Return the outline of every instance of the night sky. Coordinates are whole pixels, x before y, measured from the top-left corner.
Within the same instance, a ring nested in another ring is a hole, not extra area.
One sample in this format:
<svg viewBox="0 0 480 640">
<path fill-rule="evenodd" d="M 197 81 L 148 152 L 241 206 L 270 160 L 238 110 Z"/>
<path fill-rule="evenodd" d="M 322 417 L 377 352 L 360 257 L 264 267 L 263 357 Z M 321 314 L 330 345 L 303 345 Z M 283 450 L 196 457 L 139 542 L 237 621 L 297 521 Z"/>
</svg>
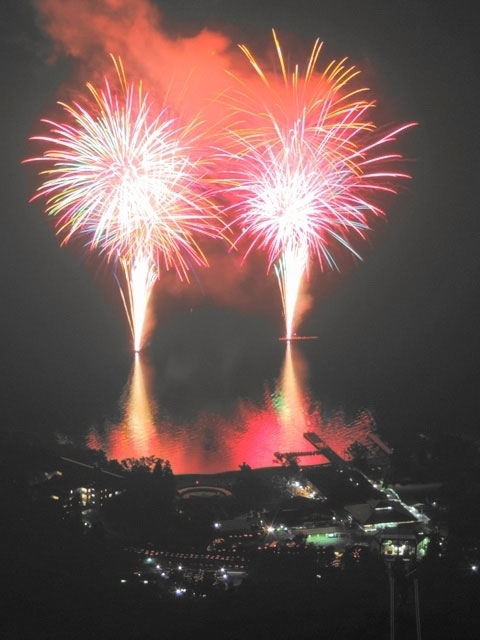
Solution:
<svg viewBox="0 0 480 640">
<path fill-rule="evenodd" d="M 479 108 L 475 6 L 469 2 L 355 0 L 170 0 L 156 3 L 164 13 L 164 28 L 171 37 L 194 36 L 204 27 L 225 33 L 233 42 L 244 42 L 260 54 L 268 48 L 272 26 L 306 58 L 316 36 L 325 41 L 328 58 L 346 55 L 361 68 L 382 105 L 379 112 L 386 123 L 417 121 L 420 125 L 404 136 L 400 146 L 413 179 L 402 185 L 400 195 L 388 202 L 389 218 L 377 226 L 363 252 L 364 260 L 339 278 L 326 274 L 328 286 L 313 278 L 320 292 L 303 324 L 304 333 L 320 335 L 310 348 L 311 388 L 326 404 L 369 408 L 375 413 L 380 429 L 395 434 L 447 430 L 476 433 L 479 419 L 478 384 L 479 311 L 478 292 L 480 222 L 477 188 L 479 176 Z M 103 402 L 103 393 L 119 394 L 129 371 L 128 336 L 108 267 L 86 259 L 79 250 L 62 249 L 39 206 L 26 203 L 35 186 L 32 174 L 19 163 L 29 154 L 28 137 L 37 131 L 39 118 L 48 115 L 76 68 L 73 59 L 54 55 L 34 8 L 29 1 L 3 0 L 1 7 L 1 173 L 0 292 L 2 327 L 0 424 L 34 429 L 87 414 L 85 407 Z M 192 348 L 201 341 L 203 354 L 210 347 L 219 357 L 234 344 L 253 352 L 251 369 L 244 365 L 235 372 L 244 393 L 264 373 L 265 359 L 275 358 L 273 346 L 281 327 L 276 311 L 220 307 L 207 300 L 198 312 Z M 163 345 L 173 345 L 189 311 L 188 294 L 184 299 L 168 299 L 167 312 L 161 319 L 152 343 L 160 363 Z M 215 359 L 205 359 L 207 373 L 215 368 Z M 259 266 L 258 288 L 266 276 Z"/>
</svg>

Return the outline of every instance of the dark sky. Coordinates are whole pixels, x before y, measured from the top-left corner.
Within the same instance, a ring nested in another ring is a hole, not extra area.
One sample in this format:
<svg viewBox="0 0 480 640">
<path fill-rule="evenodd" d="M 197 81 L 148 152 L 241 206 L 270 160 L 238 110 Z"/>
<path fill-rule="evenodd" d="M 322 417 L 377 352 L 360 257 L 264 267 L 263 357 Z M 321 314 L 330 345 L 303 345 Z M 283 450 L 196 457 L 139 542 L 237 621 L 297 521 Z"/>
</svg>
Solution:
<svg viewBox="0 0 480 640">
<path fill-rule="evenodd" d="M 391 121 L 417 121 L 420 125 L 403 138 L 402 146 L 413 178 L 389 207 L 389 219 L 376 230 L 363 262 L 336 281 L 332 292 L 317 302 L 305 321 L 305 332 L 321 336 L 311 349 L 311 385 L 326 403 L 368 407 L 374 411 L 380 426 L 390 431 L 467 430 L 475 434 L 479 424 L 478 376 L 479 318 L 478 287 L 480 225 L 477 190 L 480 173 L 479 150 L 479 108 L 477 36 L 473 2 L 354 0 L 170 0 L 156 3 L 162 8 L 171 35 L 194 35 L 204 26 L 225 31 L 231 37 L 262 49 L 269 40 L 271 26 L 309 48 L 317 35 L 327 43 L 330 56 L 346 55 L 365 70 Z M 69 79 L 70 60 L 49 61 L 51 48 L 29 1 L 3 0 L 1 7 L 1 142 L 0 295 L 2 326 L 1 405 L 0 423 L 28 427 L 64 416 L 66 420 L 89 403 L 98 403 L 106 377 L 115 381 L 109 387 L 112 397 L 120 390 L 129 370 L 125 327 L 113 301 L 108 272 L 95 265 L 86 265 L 82 255 L 60 247 L 37 206 L 26 204 L 33 184 L 21 161 L 27 155 L 27 139 L 58 96 L 59 87 Z M 229 343 L 228 331 L 245 333 L 257 350 L 270 326 L 273 337 L 279 329 L 274 318 L 249 314 L 248 323 L 235 311 L 210 308 L 198 318 L 208 326 L 207 341 Z M 177 320 L 173 311 L 158 329 L 156 343 L 164 344 Z"/>
</svg>

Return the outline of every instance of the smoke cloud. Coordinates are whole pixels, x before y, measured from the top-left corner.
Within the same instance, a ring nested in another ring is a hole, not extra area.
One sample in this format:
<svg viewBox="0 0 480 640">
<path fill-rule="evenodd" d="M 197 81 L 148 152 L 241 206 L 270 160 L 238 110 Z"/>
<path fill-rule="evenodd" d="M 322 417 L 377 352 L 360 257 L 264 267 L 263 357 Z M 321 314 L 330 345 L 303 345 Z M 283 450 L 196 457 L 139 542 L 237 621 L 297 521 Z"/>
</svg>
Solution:
<svg viewBox="0 0 480 640">
<path fill-rule="evenodd" d="M 45 30 L 52 40 L 56 54 L 67 55 L 78 61 L 78 72 L 90 81 L 98 82 L 106 72 L 111 76 L 112 66 L 109 54 L 122 57 L 128 77 L 142 80 L 150 93 L 162 103 L 167 102 L 175 110 L 190 117 L 197 116 L 199 111 L 213 118 L 219 107 L 216 98 L 225 88 L 228 76 L 224 71 L 231 67 L 231 57 L 239 57 L 227 36 L 204 29 L 194 37 L 170 38 L 163 31 L 162 13 L 147 0 L 37 0 L 36 5 Z"/>
</svg>

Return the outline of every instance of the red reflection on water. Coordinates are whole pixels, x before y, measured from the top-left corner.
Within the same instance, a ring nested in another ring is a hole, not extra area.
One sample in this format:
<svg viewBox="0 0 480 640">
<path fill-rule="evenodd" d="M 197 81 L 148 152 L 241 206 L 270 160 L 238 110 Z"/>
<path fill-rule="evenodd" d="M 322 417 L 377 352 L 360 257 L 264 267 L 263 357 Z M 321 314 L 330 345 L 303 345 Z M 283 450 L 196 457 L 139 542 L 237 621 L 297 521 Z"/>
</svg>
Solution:
<svg viewBox="0 0 480 640">
<path fill-rule="evenodd" d="M 204 412 L 192 422 L 179 424 L 159 415 L 153 390 L 153 371 L 147 358 L 141 354 L 136 354 L 132 372 L 122 397 L 123 419 L 119 424 L 106 426 L 102 431 L 103 435 L 93 429 L 87 441 L 91 447 L 104 449 L 109 457 L 119 459 L 152 455 L 170 460 L 174 473 L 213 473 L 234 469 L 244 462 L 255 468 L 272 465 L 274 452 L 309 451 L 313 447 L 302 437 L 305 431 L 315 431 L 343 458 L 349 445 L 356 440 L 368 446 L 368 436 L 374 425 L 370 412 L 363 411 L 352 422 L 347 422 L 343 413 L 339 412 L 327 419 L 323 417 L 318 403 L 313 402 L 307 387 L 308 366 L 300 350 L 290 343 L 286 347 L 285 359 L 281 373 L 274 389 L 266 389 L 262 406 L 243 400 L 239 401 L 234 412 L 228 415 Z M 324 461 L 322 456 L 299 458 L 300 463 L 316 463 Z"/>
<path fill-rule="evenodd" d="M 99 446 L 107 452 L 109 457 L 120 460 L 131 457 L 138 458 L 159 450 L 161 446 L 161 441 L 155 420 L 156 407 L 152 390 L 152 371 L 149 361 L 142 355 L 136 352 L 131 373 L 120 402 L 123 410 L 123 419 L 119 425 L 109 425 L 109 432 L 106 437 L 102 437 L 95 431 L 90 432 L 88 439 L 89 446 Z"/>
</svg>

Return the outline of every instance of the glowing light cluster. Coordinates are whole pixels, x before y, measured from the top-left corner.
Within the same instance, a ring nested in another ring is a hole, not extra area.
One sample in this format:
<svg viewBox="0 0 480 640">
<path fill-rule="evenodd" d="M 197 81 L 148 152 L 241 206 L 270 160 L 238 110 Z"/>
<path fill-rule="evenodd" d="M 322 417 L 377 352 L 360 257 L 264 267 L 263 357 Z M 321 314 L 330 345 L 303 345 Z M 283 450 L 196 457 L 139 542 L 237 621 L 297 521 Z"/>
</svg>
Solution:
<svg viewBox="0 0 480 640">
<path fill-rule="evenodd" d="M 275 264 L 284 306 L 287 339 L 292 337 L 295 307 L 302 278 L 313 256 L 317 258 L 321 268 L 337 268 L 333 252 L 334 245 L 340 245 L 359 258 L 351 236 L 365 237 L 370 214 L 376 216 L 384 214 L 371 197 L 378 191 L 396 192 L 391 183 L 393 179 L 410 177 L 403 173 L 382 168 L 386 163 L 401 158 L 398 154 L 375 155 L 378 147 L 394 140 L 398 134 L 413 124 L 407 124 L 382 136 L 377 134 L 374 124 L 367 118 L 375 103 L 362 98 L 367 89 L 360 88 L 349 91 L 345 87 L 359 72 L 344 59 L 331 62 L 320 75 L 314 71 L 322 45 L 316 40 L 304 74 L 300 74 L 298 65 L 290 75 L 287 71 L 280 45 L 273 31 L 282 79 L 265 74 L 246 46 L 240 46 L 263 83 L 260 89 L 254 84 L 237 77 L 240 87 L 232 99 L 237 123 L 229 130 L 227 150 L 220 155 L 231 162 L 227 180 L 234 198 L 235 222 L 242 230 L 236 243 L 245 237 L 249 239 L 245 257 L 254 249 L 266 250 L 268 257 L 268 271 Z"/>
<path fill-rule="evenodd" d="M 215 208 L 208 196 L 205 179 L 207 162 L 199 153 L 198 122 L 184 126 L 165 109 L 153 116 L 153 105 L 148 95 L 143 93 L 141 85 L 127 84 L 122 64 L 114 59 L 121 90 L 115 91 L 106 78 L 103 90 L 87 84 L 92 100 L 85 106 L 77 102 L 72 105 L 61 103 L 72 124 L 44 120 L 51 128 L 51 135 L 34 137 L 52 146 L 41 156 L 28 161 L 45 162 L 49 168 L 41 173 L 47 177 L 33 198 L 45 197 L 47 214 L 57 217 L 57 228 L 65 243 L 75 236 L 85 237 L 88 246 L 119 262 L 123 268 L 127 284 L 122 294 L 132 332 L 135 350 L 141 349 L 146 309 L 153 285 L 163 269 L 175 269 L 181 280 L 188 279 L 188 272 L 192 265 L 207 265 L 207 259 L 197 243 L 196 235 L 218 236 L 218 228 Z"/>
</svg>

